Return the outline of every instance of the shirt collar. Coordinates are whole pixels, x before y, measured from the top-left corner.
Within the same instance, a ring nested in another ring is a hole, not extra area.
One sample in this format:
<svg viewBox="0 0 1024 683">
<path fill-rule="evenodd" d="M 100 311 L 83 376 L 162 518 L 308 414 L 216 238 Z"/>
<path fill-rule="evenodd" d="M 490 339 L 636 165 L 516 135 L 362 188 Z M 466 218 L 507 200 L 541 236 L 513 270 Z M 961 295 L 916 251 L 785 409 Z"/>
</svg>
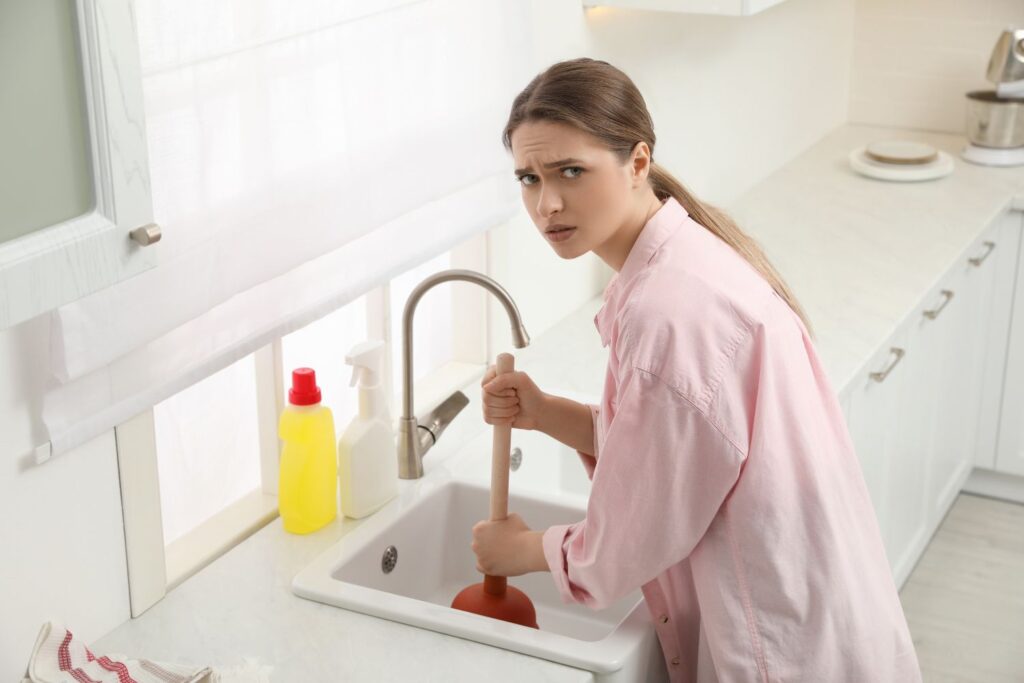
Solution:
<svg viewBox="0 0 1024 683">
<path fill-rule="evenodd" d="M 684 207 L 672 196 L 662 201 L 662 206 L 650 218 L 640 232 L 620 270 L 612 276 L 603 293 L 604 303 L 593 320 L 600 334 L 603 346 L 607 346 L 610 340 L 610 318 L 614 316 L 618 302 L 609 303 L 621 285 L 629 282 L 641 270 L 647 265 L 661 246 L 679 227 L 688 214 Z"/>
</svg>

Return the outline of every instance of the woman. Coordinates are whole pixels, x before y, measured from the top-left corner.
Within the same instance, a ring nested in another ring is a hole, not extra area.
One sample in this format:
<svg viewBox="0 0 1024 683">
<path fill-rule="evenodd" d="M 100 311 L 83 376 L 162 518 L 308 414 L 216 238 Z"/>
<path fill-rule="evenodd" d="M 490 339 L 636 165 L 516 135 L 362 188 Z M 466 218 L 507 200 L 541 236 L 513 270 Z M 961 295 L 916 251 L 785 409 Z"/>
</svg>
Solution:
<svg viewBox="0 0 1024 683">
<path fill-rule="evenodd" d="M 526 211 L 560 257 L 570 260 L 592 250 L 615 270 L 595 322 L 609 356 L 602 405 L 586 405 L 543 393 L 523 371 L 497 377 L 492 366 L 481 382 L 485 422 L 542 431 L 578 450 L 593 485 L 584 521 L 533 531 L 515 513 L 503 522 L 479 522 L 472 531 L 479 571 L 506 576 L 549 570 L 564 599 L 601 609 L 640 586 L 655 624 L 672 681 L 920 681 L 920 671 L 859 465 L 839 405 L 816 354 L 801 307 L 758 247 L 724 213 L 701 202 L 652 160 L 655 135 L 643 98 L 627 75 L 601 60 L 579 59 L 556 64 L 535 78 L 515 99 L 502 141 L 514 156 Z"/>
</svg>

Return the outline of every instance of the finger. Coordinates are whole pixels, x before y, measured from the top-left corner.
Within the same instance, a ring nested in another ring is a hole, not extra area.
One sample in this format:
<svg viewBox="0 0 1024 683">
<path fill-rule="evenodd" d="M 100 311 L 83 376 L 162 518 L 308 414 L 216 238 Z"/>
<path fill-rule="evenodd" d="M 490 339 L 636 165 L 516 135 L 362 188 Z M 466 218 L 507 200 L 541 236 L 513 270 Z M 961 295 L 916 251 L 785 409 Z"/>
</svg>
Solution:
<svg viewBox="0 0 1024 683">
<path fill-rule="evenodd" d="M 488 395 L 483 398 L 483 403 L 490 408 L 497 408 L 501 409 L 508 408 L 519 405 L 519 398 L 514 396 L 512 397 L 497 397 Z"/>
<path fill-rule="evenodd" d="M 507 407 L 513 405 L 517 405 L 519 402 L 519 397 L 514 394 L 509 395 L 501 394 L 491 394 L 484 391 L 481 397 L 482 402 L 486 405 L 492 405 L 496 407 Z"/>
<path fill-rule="evenodd" d="M 508 390 L 515 391 L 516 385 L 514 378 L 510 375 L 503 375 L 500 377 L 492 376 L 490 380 L 483 385 L 485 389 L 491 393 L 500 394 L 504 391 Z"/>
<path fill-rule="evenodd" d="M 492 418 L 501 419 L 510 418 L 516 416 L 519 412 L 519 407 L 517 406 L 506 408 L 495 408 L 487 411 L 487 416 Z"/>
<path fill-rule="evenodd" d="M 515 393 L 515 389 L 507 386 L 498 380 L 494 380 L 487 384 L 483 385 L 483 390 L 487 393 L 498 396 L 509 395 Z"/>
</svg>

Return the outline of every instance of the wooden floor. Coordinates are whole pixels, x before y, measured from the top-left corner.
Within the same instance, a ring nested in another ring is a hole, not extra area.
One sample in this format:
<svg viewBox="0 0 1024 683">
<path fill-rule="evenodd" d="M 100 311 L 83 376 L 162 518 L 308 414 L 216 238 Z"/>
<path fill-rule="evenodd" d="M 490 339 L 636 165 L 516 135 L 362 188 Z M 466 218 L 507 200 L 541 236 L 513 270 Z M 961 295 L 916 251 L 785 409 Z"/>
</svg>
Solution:
<svg viewBox="0 0 1024 683">
<path fill-rule="evenodd" d="M 926 683 L 1024 683 L 1024 505 L 967 494 L 960 494 L 901 591 L 900 596 Z"/>
</svg>

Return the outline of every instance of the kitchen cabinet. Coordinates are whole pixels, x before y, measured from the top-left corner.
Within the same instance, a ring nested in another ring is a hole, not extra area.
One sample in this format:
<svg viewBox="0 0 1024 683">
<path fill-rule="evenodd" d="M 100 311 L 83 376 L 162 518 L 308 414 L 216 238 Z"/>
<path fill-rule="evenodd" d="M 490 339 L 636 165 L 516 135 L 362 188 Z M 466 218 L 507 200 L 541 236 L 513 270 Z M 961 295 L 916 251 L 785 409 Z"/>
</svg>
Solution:
<svg viewBox="0 0 1024 683">
<path fill-rule="evenodd" d="M 785 0 L 583 0 L 583 7 L 609 7 L 676 12 L 685 13 L 743 16 L 752 15 L 779 4 Z"/>
<path fill-rule="evenodd" d="M 928 406 L 927 418 L 918 426 L 922 449 L 926 451 L 927 467 L 923 472 L 927 478 L 925 520 L 928 527 L 937 526 L 955 497 L 971 465 L 979 415 L 978 404 L 982 358 L 971 355 L 972 343 L 982 330 L 972 322 L 980 308 L 976 289 L 977 278 L 970 279 L 957 268 L 945 281 L 940 302 L 934 303 L 919 322 L 926 337 L 922 337 L 921 354 L 927 358 L 927 375 L 919 386 L 923 393 L 917 399 Z"/>
<path fill-rule="evenodd" d="M 904 582 L 970 473 L 981 422 L 982 396 L 999 392 L 998 384 L 986 383 L 987 357 L 996 275 L 994 254 L 1003 223 L 1001 219 L 983 233 L 927 294 L 855 380 L 848 396 L 850 431 L 877 516 L 893 574 L 898 586 Z"/>
<path fill-rule="evenodd" d="M 1011 319 L 1015 305 L 1020 307 L 1021 295 L 1014 296 L 1021 249 L 1023 213 L 1011 211 L 1002 216 L 993 241 L 996 245 L 989 258 L 993 272 L 992 290 L 987 302 L 990 309 L 987 335 L 978 335 L 979 352 L 985 356 L 984 389 L 981 399 L 977 442 L 975 449 L 974 466 L 990 470 L 996 470 L 996 459 L 1004 392 L 1014 393 L 1004 381 L 1007 377 Z M 1019 349 L 1024 343 L 1024 339 L 1019 332 L 1014 345 Z M 1002 429 L 1011 430 L 1012 418 L 1008 418 Z M 1022 314 L 1017 314 L 1018 321 Z"/>
<path fill-rule="evenodd" d="M 1022 215 L 1018 212 L 1017 216 L 1017 263 L 1008 345 L 998 438 L 995 460 L 995 469 L 1003 473 L 1024 476 L 1024 237 L 1020 236 Z"/>
<path fill-rule="evenodd" d="M 78 2 L 28 2 L 0 3 L 0 84 L 9 105 L 0 109 L 0 203 L 0 319 L 1 330 L 156 266 L 155 248 L 146 247 L 159 239 L 159 229 L 153 225 L 138 49 L 131 0 L 82 0 Z"/>
<path fill-rule="evenodd" d="M 906 367 L 904 363 L 908 344 L 908 329 L 903 327 L 893 334 L 884 346 L 868 363 L 869 370 L 857 376 L 848 398 L 849 412 L 848 425 L 879 525 L 891 567 L 894 554 L 892 526 L 890 522 L 890 504 L 889 465 L 898 460 L 896 456 L 901 439 L 897 431 L 901 420 L 895 419 L 900 406 L 906 404 L 904 398 L 908 391 Z"/>
</svg>

